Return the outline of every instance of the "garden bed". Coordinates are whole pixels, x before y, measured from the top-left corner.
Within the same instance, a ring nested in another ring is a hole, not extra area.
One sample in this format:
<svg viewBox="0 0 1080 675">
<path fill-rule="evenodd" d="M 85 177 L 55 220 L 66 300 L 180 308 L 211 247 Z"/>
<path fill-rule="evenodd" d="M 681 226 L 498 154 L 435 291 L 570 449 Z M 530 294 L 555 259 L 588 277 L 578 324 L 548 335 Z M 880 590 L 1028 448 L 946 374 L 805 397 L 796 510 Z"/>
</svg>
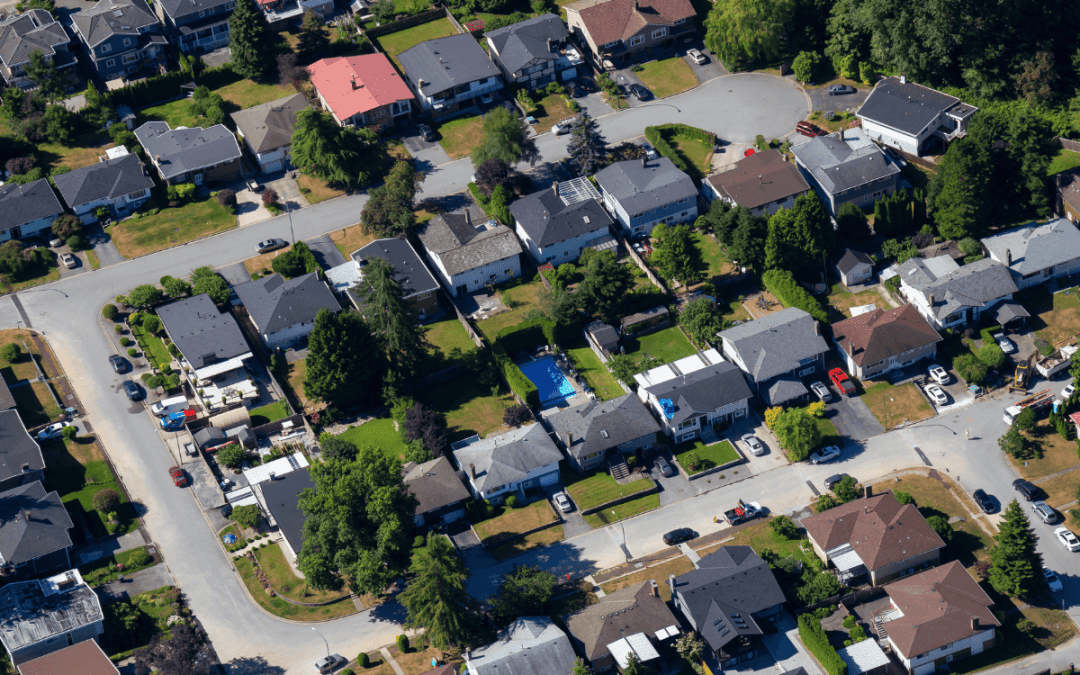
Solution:
<svg viewBox="0 0 1080 675">
<path fill-rule="evenodd" d="M 270 613 L 277 616 L 295 621 L 324 621 L 350 615 L 357 612 L 355 605 L 348 599 L 328 605 L 317 607 L 305 607 L 292 604 L 281 598 L 268 596 L 261 584 L 255 575 L 251 563 L 246 558 L 242 557 L 234 563 L 248 591 L 257 604 Z"/>
</svg>

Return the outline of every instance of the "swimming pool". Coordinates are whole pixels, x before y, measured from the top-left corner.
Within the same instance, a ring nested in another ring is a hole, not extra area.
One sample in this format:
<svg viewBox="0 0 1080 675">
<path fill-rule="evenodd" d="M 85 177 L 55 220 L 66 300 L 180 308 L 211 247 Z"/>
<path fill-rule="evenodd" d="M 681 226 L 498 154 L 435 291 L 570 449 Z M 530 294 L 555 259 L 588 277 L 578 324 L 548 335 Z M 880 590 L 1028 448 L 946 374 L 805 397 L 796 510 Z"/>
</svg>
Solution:
<svg viewBox="0 0 1080 675">
<path fill-rule="evenodd" d="M 549 356 L 519 365 L 520 369 L 537 388 L 542 405 L 572 397 L 575 393 L 573 387 L 559 369 L 553 357 Z"/>
</svg>

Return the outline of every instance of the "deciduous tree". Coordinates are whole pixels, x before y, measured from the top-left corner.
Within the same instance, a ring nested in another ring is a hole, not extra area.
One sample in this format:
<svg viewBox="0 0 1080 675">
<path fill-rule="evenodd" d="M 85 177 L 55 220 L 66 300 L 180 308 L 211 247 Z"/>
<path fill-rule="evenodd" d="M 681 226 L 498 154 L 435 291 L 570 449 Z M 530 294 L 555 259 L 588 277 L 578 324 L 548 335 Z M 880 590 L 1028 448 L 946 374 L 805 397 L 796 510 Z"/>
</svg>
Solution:
<svg viewBox="0 0 1080 675">
<path fill-rule="evenodd" d="M 523 120 L 503 107 L 498 107 L 484 116 L 482 129 L 483 139 L 471 154 L 474 167 L 478 167 L 490 158 L 497 158 L 512 166 L 520 162 L 526 162 L 533 166 L 540 157 L 535 140 L 529 136 L 529 131 Z"/>
<path fill-rule="evenodd" d="M 490 199 L 494 190 L 500 186 L 505 186 L 509 181 L 511 173 L 509 165 L 500 158 L 492 158 L 485 161 L 476 168 L 476 184 L 485 197 Z"/>
<path fill-rule="evenodd" d="M 143 284 L 136 287 L 129 292 L 127 304 L 133 307 L 140 308 L 145 308 L 154 306 L 160 303 L 164 297 L 164 293 L 161 289 L 149 284 Z"/>
<path fill-rule="evenodd" d="M 711 299 L 703 297 L 692 301 L 683 308 L 679 315 L 679 324 L 700 348 L 704 348 L 706 343 L 714 343 L 718 341 L 716 334 L 722 329 L 722 320 L 717 312 Z"/>
<path fill-rule="evenodd" d="M 418 402 L 406 410 L 404 427 L 404 437 L 407 442 L 420 440 L 433 458 L 442 456 L 448 447 L 446 429 L 441 425 L 435 410 L 431 407 Z"/>
<path fill-rule="evenodd" d="M 365 233 L 372 234 L 383 237 L 391 237 L 410 234 L 415 227 L 414 200 L 417 187 L 424 175 L 416 173 L 411 163 L 400 159 L 394 165 L 384 184 L 370 191 L 368 200 L 361 213 L 361 226 Z"/>
<path fill-rule="evenodd" d="M 441 535 L 429 532 L 426 546 L 417 552 L 410 570 L 416 575 L 398 598 L 409 614 L 404 627 L 424 630 L 426 636 L 433 646 L 444 651 L 466 643 L 472 634 L 473 614 L 469 611 L 470 601 L 465 585 L 469 574 L 449 540 Z"/>
<path fill-rule="evenodd" d="M 358 453 L 358 449 L 356 445 L 340 437 L 332 436 L 323 440 L 320 439 L 320 448 L 321 454 L 324 460 L 328 460 L 332 459 L 344 461 L 351 461 L 355 460 Z"/>
<path fill-rule="evenodd" d="M 557 581 L 554 575 L 546 570 L 527 565 L 517 565 L 503 577 L 496 596 L 488 600 L 497 616 L 504 621 L 512 620 L 518 617 L 547 614 L 547 604 L 552 598 Z"/>
<path fill-rule="evenodd" d="M 550 320 L 560 325 L 568 325 L 574 321 L 578 314 L 578 301 L 573 292 L 559 287 L 550 289 L 542 285 L 538 292 L 538 302 L 540 311 Z"/>
<path fill-rule="evenodd" d="M 989 552 L 992 564 L 988 579 L 993 588 L 1001 593 L 1016 597 L 1026 597 L 1034 595 L 1045 587 L 1041 572 L 1042 566 L 1042 556 L 1036 549 L 1037 538 L 1024 512 L 1014 498 L 1006 508 L 998 532 L 994 537 L 998 545 Z"/>
<path fill-rule="evenodd" d="M 798 197 L 792 209 L 783 209 L 769 217 L 768 236 L 765 246 L 765 269 L 786 269 L 794 274 L 822 269 L 835 243 L 835 233 L 828 215 L 820 199 L 812 193 Z"/>
<path fill-rule="evenodd" d="M 228 20 L 230 36 L 231 63 L 233 70 L 244 77 L 254 80 L 264 80 L 273 69 L 275 50 L 270 47 L 274 42 L 263 14 L 256 7 L 254 0 L 237 0 L 236 6 Z"/>
<path fill-rule="evenodd" d="M 821 433 L 816 421 L 802 409 L 796 408 L 790 408 L 785 410 L 777 416 L 772 428 L 784 450 L 792 461 L 802 461 L 808 458 L 813 449 L 821 443 Z"/>
<path fill-rule="evenodd" d="M 161 278 L 160 282 L 164 290 L 170 297 L 175 299 L 192 293 L 192 285 L 181 279 L 166 275 Z"/>
<path fill-rule="evenodd" d="M 386 366 L 385 355 L 379 351 L 377 340 L 360 315 L 354 312 L 343 312 L 334 314 L 324 308 L 318 312 L 309 341 L 309 352 L 306 360 L 307 372 L 303 383 L 305 396 L 343 408 L 355 405 L 367 407 L 377 402 Z"/>
<path fill-rule="evenodd" d="M 1007 358 L 1002 349 L 996 343 L 988 342 L 978 349 L 975 356 L 978 360 L 989 368 L 997 368 L 1002 366 L 1005 362 Z"/>
<path fill-rule="evenodd" d="M 718 0 L 710 10 L 705 22 L 706 33 L 705 46 L 730 67 L 736 67 L 745 62 L 756 60 L 772 60 L 779 57 L 784 47 L 784 35 L 790 28 L 795 6 L 793 0 Z"/>
<path fill-rule="evenodd" d="M 221 305 L 228 301 L 230 290 L 228 285 L 222 276 L 209 266 L 194 269 L 191 276 L 192 292 L 195 295 L 206 293 L 215 304 Z"/>
</svg>

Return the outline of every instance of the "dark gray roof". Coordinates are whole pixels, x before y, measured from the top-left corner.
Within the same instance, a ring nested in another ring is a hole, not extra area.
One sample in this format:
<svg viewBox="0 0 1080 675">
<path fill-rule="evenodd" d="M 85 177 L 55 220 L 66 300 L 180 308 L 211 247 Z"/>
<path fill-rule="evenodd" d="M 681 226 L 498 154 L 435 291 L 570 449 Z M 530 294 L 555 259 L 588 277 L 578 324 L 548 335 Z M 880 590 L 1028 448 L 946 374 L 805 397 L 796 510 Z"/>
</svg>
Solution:
<svg viewBox="0 0 1080 675">
<path fill-rule="evenodd" d="M 74 525 L 56 490 L 47 494 L 40 480 L 0 493 L 0 554 L 5 564 L 19 565 L 72 546 L 69 531 Z"/>
<path fill-rule="evenodd" d="M 470 498 L 470 494 L 446 457 L 440 457 L 421 464 L 408 463 L 403 468 L 403 479 L 406 489 L 419 500 L 414 514 L 420 515 Z"/>
<path fill-rule="evenodd" d="M 30 436 L 17 412 L 11 409 L 0 411 L 0 481 L 31 471 L 44 470 L 45 464 L 41 450 L 36 441 Z M 3 384 L 2 390 L 7 392 L 7 386 Z"/>
<path fill-rule="evenodd" d="M 619 339 L 618 333 L 614 327 L 608 324 L 595 320 L 588 324 L 585 328 L 588 333 L 596 340 L 600 347 L 609 351 L 613 349 L 617 346 Z"/>
<path fill-rule="evenodd" d="M 593 401 L 557 412 L 546 417 L 547 423 L 565 444 L 568 438 L 567 453 L 579 458 L 598 452 L 605 452 L 620 445 L 660 431 L 661 428 L 636 395 L 627 394 L 608 401 Z"/>
<path fill-rule="evenodd" d="M 169 16 L 175 20 L 206 9 L 222 7 L 232 0 L 158 0 L 167 14 Z M 218 10 L 215 14 L 207 18 L 222 18 L 227 20 L 227 15 Z M 238 0 L 246 2 L 255 0 Z"/>
<path fill-rule="evenodd" d="M 46 178 L 23 185 L 8 183 L 0 187 L 0 231 L 7 230 L 33 222 L 39 219 L 60 214 L 64 209 Z"/>
<path fill-rule="evenodd" d="M 425 292 L 438 291 L 439 285 L 410 244 L 405 239 L 377 239 L 352 254 L 351 258 L 361 264 L 361 275 L 366 261 L 374 257 L 380 258 L 388 262 L 394 268 L 396 280 L 401 284 L 405 298 Z M 352 290 L 359 291 L 361 287 Z"/>
<path fill-rule="evenodd" d="M 56 187 L 70 208 L 101 199 L 112 200 L 122 196 L 145 190 L 154 186 L 153 180 L 147 173 L 139 157 L 133 153 L 115 159 L 111 159 L 74 170 L 54 177 Z"/>
<path fill-rule="evenodd" d="M 477 441 L 453 452 L 460 469 L 468 475 L 475 469 L 475 478 L 470 479 L 478 491 L 501 486 L 523 479 L 530 471 L 561 461 L 562 455 L 543 426 L 536 422 L 505 433 Z"/>
<path fill-rule="evenodd" d="M 976 109 L 960 102 L 957 98 L 911 82 L 901 82 L 899 77 L 889 77 L 881 80 L 871 92 L 857 113 L 858 117 L 898 130 L 910 135 L 917 135 L 931 124 L 940 113 L 947 112 L 962 118 L 972 114 Z"/>
<path fill-rule="evenodd" d="M 299 93 L 246 109 L 232 113 L 231 116 L 238 130 L 256 153 L 268 153 L 290 144 L 297 117 L 300 112 L 310 106 L 310 101 L 302 94 Z"/>
<path fill-rule="evenodd" d="M 456 275 L 491 263 L 518 255 L 523 251 L 514 233 L 508 228 L 487 217 L 478 207 L 471 206 L 458 212 L 437 215 L 419 228 L 418 235 L 425 249 L 432 255 L 438 257 L 448 275 Z"/>
<path fill-rule="evenodd" d="M 563 618 L 571 640 L 588 659 L 594 661 L 610 653 L 609 645 L 627 636 L 642 633 L 651 638 L 659 631 L 669 627 L 678 625 L 678 621 L 664 600 L 652 592 L 654 581 L 650 580 L 609 593 L 593 604 Z"/>
<path fill-rule="evenodd" d="M 938 277 L 922 258 L 912 258 L 899 266 L 899 276 L 905 284 L 920 292 L 927 300 L 935 317 L 943 319 L 965 307 L 981 307 L 985 304 L 1016 292 L 1017 288 L 1008 267 L 990 258 L 985 258 L 958 268 L 946 275 Z"/>
<path fill-rule="evenodd" d="M 100 0 L 92 7 L 72 14 L 71 19 L 88 46 L 92 48 L 115 35 L 126 35 L 141 37 L 140 28 L 158 24 L 157 18 L 143 0 Z"/>
<path fill-rule="evenodd" d="M 298 324 L 313 323 L 320 309 L 328 309 L 333 313 L 340 311 L 341 307 L 328 287 L 316 271 L 288 280 L 276 274 L 235 286 L 234 290 L 257 328 L 264 334 L 272 334 Z"/>
<path fill-rule="evenodd" d="M 822 189 L 834 195 L 870 182 L 898 174 L 899 170 L 876 145 L 863 135 L 860 129 L 849 129 L 826 136 L 813 138 L 809 141 L 791 148 L 799 162 L 811 174 Z"/>
<path fill-rule="evenodd" d="M 207 426 L 195 432 L 193 438 L 197 446 L 201 449 L 205 450 L 223 445 L 228 442 L 228 437 L 226 433 L 223 429 L 212 426 Z"/>
<path fill-rule="evenodd" d="M 190 298 L 174 302 L 158 308 L 158 315 L 170 337 L 187 360 L 196 369 L 248 353 L 250 349 L 239 326 L 229 313 L 220 313 L 207 294 L 201 294 Z"/>
<path fill-rule="evenodd" d="M 308 469 L 304 467 L 271 480 L 262 482 L 260 487 L 266 507 L 295 553 L 299 555 L 303 541 L 303 529 L 307 517 L 298 506 L 298 499 L 300 493 L 309 488 L 315 491 L 316 487 L 310 476 Z"/>
<path fill-rule="evenodd" d="M 873 266 L 873 260 L 866 253 L 847 248 L 837 264 L 838 269 L 845 274 L 850 273 L 857 265 L 864 264 Z"/>
<path fill-rule="evenodd" d="M 485 37 L 494 45 L 500 60 L 509 72 L 515 72 L 535 60 L 547 61 L 558 59 L 558 54 L 551 51 L 549 41 L 561 42 L 568 37 L 567 29 L 559 17 L 550 13 L 545 13 L 531 19 L 486 33 Z"/>
<path fill-rule="evenodd" d="M 659 399 L 670 399 L 674 405 L 674 416 L 666 421 L 669 426 L 676 426 L 685 420 L 698 414 L 713 412 L 727 405 L 749 399 L 753 395 L 741 371 L 730 362 L 722 361 L 715 364 L 686 373 L 681 373 L 675 377 L 647 387 L 645 391 Z"/>
<path fill-rule="evenodd" d="M 761 636 L 763 631 L 753 618 L 753 614 L 770 608 L 785 601 L 785 596 L 767 564 L 748 546 L 724 546 L 715 552 L 700 559 L 696 565 L 697 569 L 676 577 L 675 588 L 694 621 L 700 634 L 713 650 L 721 649 L 739 636 Z"/>
<path fill-rule="evenodd" d="M 613 221 L 597 200 L 589 199 L 567 205 L 556 192 L 556 188 L 551 188 L 542 192 L 536 193 L 520 198 L 510 205 L 510 211 L 516 222 L 538 246 L 542 248 L 589 232 L 608 233 L 608 227 Z"/>
<path fill-rule="evenodd" d="M 616 199 L 631 216 L 690 197 L 696 197 L 697 191 L 692 180 L 688 175 L 676 168 L 668 157 L 662 157 L 651 161 L 645 159 L 620 161 L 612 164 L 595 174 L 595 179 L 602 188 Z"/>
<path fill-rule="evenodd" d="M 518 617 L 507 629 L 499 633 L 497 641 L 485 646 L 469 651 L 465 657 L 475 675 L 566 675 L 573 667 L 576 657 L 569 640 L 564 632 L 547 617 L 537 616 Z"/>
<path fill-rule="evenodd" d="M 0 61 L 9 68 L 28 62 L 33 51 L 40 51 L 47 58 L 57 54 L 55 47 L 71 42 L 63 28 L 50 13 L 42 9 L 31 9 L 21 14 L 10 16 L 0 22 Z"/>
<path fill-rule="evenodd" d="M 219 124 L 205 129 L 199 127 L 171 130 L 166 122 L 150 121 L 137 128 L 134 133 L 150 159 L 154 162 L 164 179 L 170 179 L 184 173 L 227 162 L 240 158 L 241 152 L 234 134 L 223 125 Z"/>
<path fill-rule="evenodd" d="M 780 376 L 767 384 L 762 393 L 767 404 L 771 406 L 779 405 L 789 401 L 796 400 L 809 393 L 802 381 L 792 376 Z"/>
<path fill-rule="evenodd" d="M 796 369 L 805 361 L 828 351 L 828 345 L 819 332 L 817 322 L 805 311 L 795 308 L 787 308 L 721 332 L 717 334 L 725 343 L 729 343 L 744 363 L 746 371 L 755 383 L 760 383 Z"/>
<path fill-rule="evenodd" d="M 0 381 L 0 410 L 10 410 L 16 408 L 16 403 L 6 382 Z"/>
<path fill-rule="evenodd" d="M 1007 266 L 1019 276 L 1026 276 L 1065 263 L 1080 259 L 1080 230 L 1065 218 L 1059 218 L 1052 221 L 1040 224 L 1035 222 L 980 240 L 995 260 L 1005 263 L 1009 255 L 1012 263 Z"/>
<path fill-rule="evenodd" d="M 1002 326 L 1016 319 L 1030 317 L 1029 312 L 1020 304 L 1012 300 L 1006 300 L 999 303 L 994 309 L 995 315 L 995 321 Z"/>
<path fill-rule="evenodd" d="M 432 96 L 440 92 L 490 77 L 501 77 L 500 72 L 477 41 L 471 34 L 465 33 L 425 41 L 401 53 L 397 57 L 410 82 L 425 96 Z"/>
</svg>

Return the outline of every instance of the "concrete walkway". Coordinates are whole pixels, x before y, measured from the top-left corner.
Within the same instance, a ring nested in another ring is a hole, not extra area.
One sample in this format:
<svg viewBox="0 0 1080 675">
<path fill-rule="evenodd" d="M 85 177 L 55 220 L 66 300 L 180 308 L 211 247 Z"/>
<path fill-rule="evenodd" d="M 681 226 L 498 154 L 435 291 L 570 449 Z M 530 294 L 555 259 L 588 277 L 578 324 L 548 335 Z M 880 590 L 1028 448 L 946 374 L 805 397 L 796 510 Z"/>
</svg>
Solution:
<svg viewBox="0 0 1080 675">
<path fill-rule="evenodd" d="M 139 529 L 133 532 L 121 535 L 116 535 L 80 548 L 76 549 L 75 553 L 81 564 L 86 564 L 117 553 L 135 549 L 148 543 Z"/>
<path fill-rule="evenodd" d="M 127 601 L 138 594 L 168 586 L 175 586 L 176 584 L 166 564 L 160 563 L 151 567 L 124 576 L 125 581 L 115 580 L 94 588 L 103 604 L 108 604 L 120 601 Z"/>
<path fill-rule="evenodd" d="M 397 675 L 405 675 L 404 671 L 392 656 L 387 648 L 383 646 L 379 651 L 384 659 L 391 667 Z"/>
</svg>

